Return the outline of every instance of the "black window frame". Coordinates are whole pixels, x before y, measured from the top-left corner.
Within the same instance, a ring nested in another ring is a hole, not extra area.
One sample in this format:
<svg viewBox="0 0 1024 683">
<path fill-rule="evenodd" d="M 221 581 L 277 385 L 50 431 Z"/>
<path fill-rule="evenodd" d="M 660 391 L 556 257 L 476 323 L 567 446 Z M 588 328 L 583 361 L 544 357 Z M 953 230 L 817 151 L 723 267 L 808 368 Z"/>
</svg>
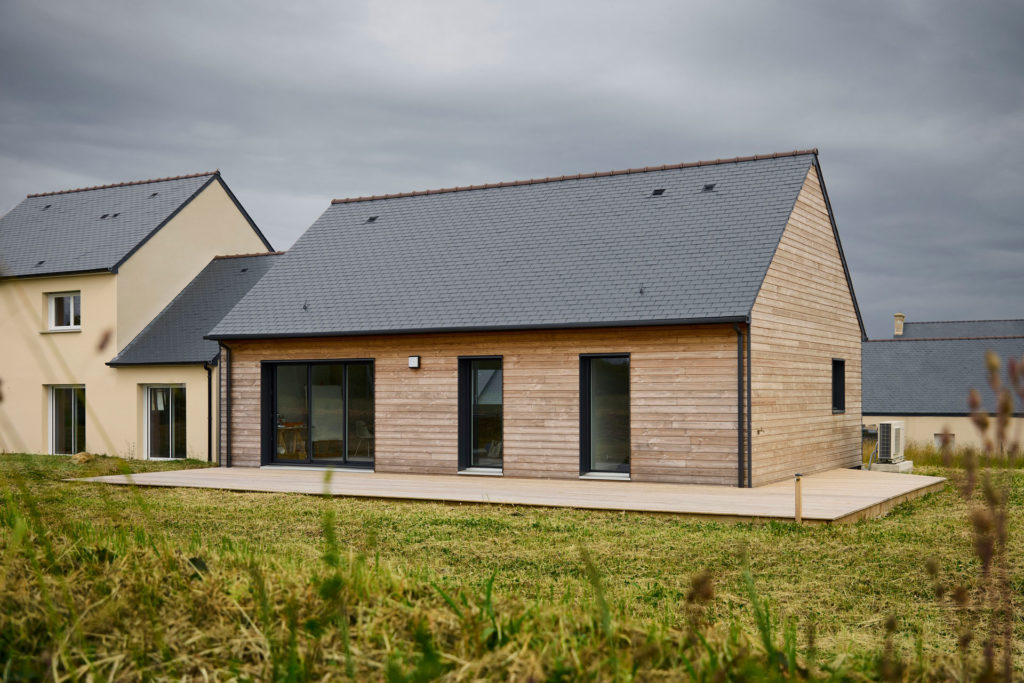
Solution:
<svg viewBox="0 0 1024 683">
<path fill-rule="evenodd" d="M 471 448 L 472 412 L 472 362 L 482 360 L 497 360 L 501 362 L 502 378 L 502 441 L 504 442 L 505 423 L 504 400 L 504 370 L 503 355 L 480 355 L 476 356 L 458 356 L 458 471 L 477 468 L 498 471 L 503 471 L 504 457 L 504 444 L 502 448 L 501 466 L 472 466 Z"/>
<path fill-rule="evenodd" d="M 273 465 L 322 468 L 327 467 L 338 467 L 373 470 L 376 464 L 376 448 L 371 462 L 349 462 L 348 450 L 350 446 L 348 431 L 349 416 L 348 385 L 348 365 L 368 364 L 371 370 L 372 394 L 374 405 L 373 434 L 376 435 L 376 381 L 375 358 L 344 358 L 340 359 L 294 360 L 261 360 L 261 465 Z M 342 460 L 314 461 L 311 455 L 313 446 L 312 435 L 312 416 L 307 418 L 307 434 L 306 441 L 307 457 L 306 461 L 276 461 L 274 457 L 276 450 L 275 408 L 276 388 L 276 367 L 289 365 L 307 365 L 307 404 L 311 412 L 312 404 L 312 367 L 318 365 L 343 365 L 343 389 L 345 396 L 342 419 L 345 427 L 345 454 Z"/>
<path fill-rule="evenodd" d="M 629 362 L 626 366 L 631 369 L 631 353 L 592 353 L 579 355 L 580 365 L 580 388 L 579 405 L 580 427 L 579 439 L 580 445 L 579 464 L 581 476 L 593 473 L 600 474 L 631 474 L 632 452 L 630 443 L 629 461 L 622 470 L 612 471 L 592 470 L 590 466 L 591 432 L 591 422 L 590 418 L 591 408 L 590 402 L 591 384 L 591 360 L 597 358 L 626 358 Z M 631 372 L 629 372 L 630 381 L 627 385 L 627 406 L 629 410 L 630 426 L 632 421 L 631 390 Z"/>
<path fill-rule="evenodd" d="M 832 358 L 831 363 L 831 370 L 832 376 L 831 384 L 832 390 L 832 414 L 838 414 L 845 413 L 846 407 L 846 392 L 845 359 L 839 358 Z"/>
</svg>

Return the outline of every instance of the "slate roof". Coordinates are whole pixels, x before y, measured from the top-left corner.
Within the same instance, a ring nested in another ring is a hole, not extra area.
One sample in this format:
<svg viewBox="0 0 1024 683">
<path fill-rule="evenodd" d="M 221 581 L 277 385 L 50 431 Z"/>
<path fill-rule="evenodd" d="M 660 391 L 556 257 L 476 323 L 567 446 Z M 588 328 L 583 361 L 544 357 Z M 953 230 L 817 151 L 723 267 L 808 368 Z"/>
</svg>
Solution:
<svg viewBox="0 0 1024 683">
<path fill-rule="evenodd" d="M 747 318 L 805 178 L 817 159 L 814 151 L 720 161 L 335 201 L 268 273 L 210 333 L 213 338 L 320 336 L 383 333 L 739 321 Z"/>
<path fill-rule="evenodd" d="M 983 397 L 985 410 L 995 412 L 994 396 L 988 385 L 985 357 L 987 349 L 996 352 L 1003 361 L 1004 382 L 1006 364 L 1011 357 L 1021 358 L 1024 353 L 1024 336 L 1014 338 L 988 339 L 882 340 L 864 342 L 862 346 L 862 412 L 866 415 L 968 415 L 967 398 L 970 388 L 977 388 Z M 1018 402 L 1015 412 L 1024 415 L 1024 410 Z"/>
<path fill-rule="evenodd" d="M 234 201 L 233 196 L 216 171 L 205 173 L 30 195 L 0 219 L 0 277 L 21 277 L 107 270 L 113 272 L 153 234 L 211 182 L 219 181 Z M 270 249 L 269 244 L 250 219 L 252 227 Z M 234 200 L 240 211 L 248 218 L 241 206 Z"/>
<path fill-rule="evenodd" d="M 970 338 L 1024 336 L 1024 319 L 1017 320 L 992 320 L 956 321 L 904 322 L 903 336 L 893 337 L 898 339 L 919 338 Z"/>
<path fill-rule="evenodd" d="M 282 252 L 271 252 L 257 255 L 216 257 L 108 364 L 113 366 L 161 364 L 187 364 L 210 363 L 218 356 L 219 344 L 203 337 L 272 266 Z"/>
</svg>

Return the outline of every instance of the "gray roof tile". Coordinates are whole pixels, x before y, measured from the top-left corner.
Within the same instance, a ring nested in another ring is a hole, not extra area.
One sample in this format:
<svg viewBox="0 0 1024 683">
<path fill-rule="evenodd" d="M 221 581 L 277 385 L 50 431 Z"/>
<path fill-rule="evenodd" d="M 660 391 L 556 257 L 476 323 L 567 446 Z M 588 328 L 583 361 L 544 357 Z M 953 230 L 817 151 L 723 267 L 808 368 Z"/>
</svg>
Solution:
<svg viewBox="0 0 1024 683">
<path fill-rule="evenodd" d="M 969 338 L 992 337 L 1024 336 L 1024 319 L 1012 320 L 943 321 L 919 322 L 905 322 L 903 334 L 899 339 L 946 338 Z"/>
<path fill-rule="evenodd" d="M 112 270 L 207 184 L 217 177 L 216 172 L 156 181 L 144 181 L 97 188 L 29 196 L 0 219 L 0 277 L 17 277 L 100 270 Z"/>
<path fill-rule="evenodd" d="M 992 412 L 995 408 L 994 396 L 988 385 L 985 355 L 988 350 L 996 352 L 1002 360 L 1004 370 L 1010 358 L 1021 358 L 1024 353 L 1024 337 L 1006 339 L 978 339 L 882 340 L 865 342 L 862 346 L 862 412 L 867 415 L 952 414 L 968 414 L 967 401 L 969 389 L 974 388 L 980 390 L 986 411 Z M 1024 412 L 1018 401 L 1016 413 Z"/>
<path fill-rule="evenodd" d="M 616 175 L 333 204 L 210 334 L 219 338 L 349 334 L 441 330 L 584 326 L 742 318 L 748 315 L 814 156 L 801 155 Z M 714 192 L 700 192 L 705 183 L 717 183 Z M 664 196 L 650 197 L 654 188 L 666 188 Z"/>
<path fill-rule="evenodd" d="M 109 363 L 113 365 L 204 363 L 214 361 L 219 351 L 218 342 L 203 338 L 210 330 L 272 266 L 279 257 L 276 253 L 252 256 L 219 258 L 213 260 Z"/>
</svg>

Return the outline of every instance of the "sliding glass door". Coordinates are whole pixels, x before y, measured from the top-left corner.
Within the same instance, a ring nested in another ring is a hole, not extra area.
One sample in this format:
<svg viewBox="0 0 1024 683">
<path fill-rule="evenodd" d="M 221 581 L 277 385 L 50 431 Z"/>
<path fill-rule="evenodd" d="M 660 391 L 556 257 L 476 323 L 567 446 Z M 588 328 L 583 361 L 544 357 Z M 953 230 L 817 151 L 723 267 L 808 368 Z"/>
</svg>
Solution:
<svg viewBox="0 0 1024 683">
<path fill-rule="evenodd" d="M 147 398 L 147 454 L 150 459 L 178 459 L 187 457 L 185 387 L 181 386 L 151 386 L 146 388 Z"/>
<path fill-rule="evenodd" d="M 325 362 L 269 364 L 264 374 L 270 386 L 270 415 L 271 462 L 295 464 L 330 464 L 372 468 L 374 453 L 374 394 L 372 361 L 347 361 L 342 362 Z"/>
<path fill-rule="evenodd" d="M 625 355 L 581 356 L 581 473 L 630 473 L 630 431 L 629 356 Z"/>
<path fill-rule="evenodd" d="M 51 418 L 51 452 L 55 454 L 74 454 L 85 450 L 86 445 L 85 432 L 85 386 L 54 386 L 50 388 Z"/>
</svg>

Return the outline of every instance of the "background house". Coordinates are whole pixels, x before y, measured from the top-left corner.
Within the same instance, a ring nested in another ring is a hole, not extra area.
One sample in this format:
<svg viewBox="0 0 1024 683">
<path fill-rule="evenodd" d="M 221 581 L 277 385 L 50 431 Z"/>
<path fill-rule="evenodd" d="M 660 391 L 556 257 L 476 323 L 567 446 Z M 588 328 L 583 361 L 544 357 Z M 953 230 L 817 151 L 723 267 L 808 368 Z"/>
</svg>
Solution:
<svg viewBox="0 0 1024 683">
<path fill-rule="evenodd" d="M 815 152 L 809 151 L 342 200 L 337 200 L 211 332 L 224 346 L 222 461 L 232 466 L 328 465 L 398 472 L 487 474 L 523 477 L 606 478 L 751 486 L 814 471 L 860 465 L 860 348 L 863 330 Z"/>
<path fill-rule="evenodd" d="M 216 359 L 167 355 L 150 364 L 112 367 L 106 363 L 123 351 L 133 358 L 140 347 L 126 348 L 218 254 L 267 252 L 269 245 L 217 172 L 31 195 L 0 219 L 0 337 L 5 341 L 0 370 L 4 400 L 0 404 L 0 451 L 71 453 L 84 450 L 133 457 L 210 457 L 211 445 L 209 425 L 216 401 L 210 399 L 210 366 Z"/>
<path fill-rule="evenodd" d="M 907 442 L 939 445 L 942 433 L 946 430 L 953 434 L 955 445 L 981 447 L 980 435 L 970 419 L 968 396 L 970 389 L 978 389 L 984 401 L 983 409 L 992 414 L 995 410 L 995 396 L 989 387 L 985 353 L 992 350 L 1001 358 L 1005 383 L 1005 369 L 1010 358 L 1024 358 L 1024 320 L 906 322 L 904 314 L 896 314 L 893 339 L 867 341 L 863 348 L 863 378 L 864 422 L 869 427 L 885 420 L 903 420 Z M 1024 407 L 1017 404 L 1013 428 L 1022 437 Z"/>
</svg>

